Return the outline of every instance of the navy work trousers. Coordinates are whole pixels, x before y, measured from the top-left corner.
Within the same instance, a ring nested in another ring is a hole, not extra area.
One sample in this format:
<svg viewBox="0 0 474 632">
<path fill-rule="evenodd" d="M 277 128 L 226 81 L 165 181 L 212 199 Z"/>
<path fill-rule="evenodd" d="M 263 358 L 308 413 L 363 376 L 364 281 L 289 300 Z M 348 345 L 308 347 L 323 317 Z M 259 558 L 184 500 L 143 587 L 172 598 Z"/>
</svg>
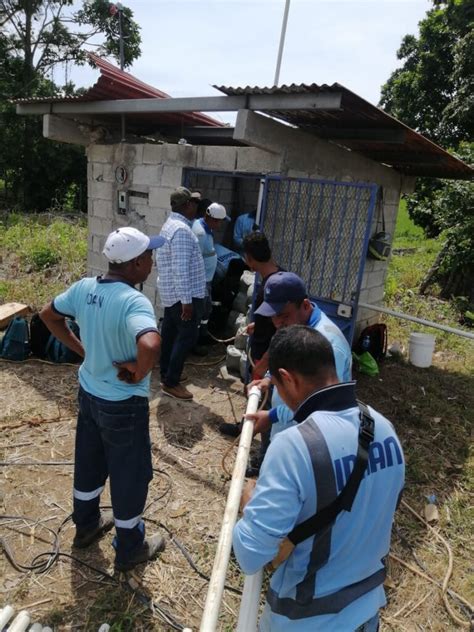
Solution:
<svg viewBox="0 0 474 632">
<path fill-rule="evenodd" d="M 149 484 L 153 476 L 149 430 L 149 406 L 147 398 L 136 396 L 120 401 L 110 401 L 93 396 L 80 387 L 79 394 L 79 408 L 75 447 L 74 496 L 73 520 L 78 531 L 87 531 L 97 526 L 100 515 L 99 505 L 101 493 L 109 476 L 116 535 L 114 542 L 117 562 L 126 562 L 142 544 L 144 539 L 144 524 L 142 520 Z"/>
<path fill-rule="evenodd" d="M 169 387 L 178 386 L 184 365 L 185 360 L 188 354 L 196 344 L 198 336 L 200 322 L 203 311 L 203 299 L 193 298 L 193 312 L 191 320 L 185 321 L 181 320 L 182 306 L 181 302 L 176 303 L 170 307 L 165 307 L 161 330 L 162 343 L 161 346 L 160 369 L 162 382 Z"/>
</svg>

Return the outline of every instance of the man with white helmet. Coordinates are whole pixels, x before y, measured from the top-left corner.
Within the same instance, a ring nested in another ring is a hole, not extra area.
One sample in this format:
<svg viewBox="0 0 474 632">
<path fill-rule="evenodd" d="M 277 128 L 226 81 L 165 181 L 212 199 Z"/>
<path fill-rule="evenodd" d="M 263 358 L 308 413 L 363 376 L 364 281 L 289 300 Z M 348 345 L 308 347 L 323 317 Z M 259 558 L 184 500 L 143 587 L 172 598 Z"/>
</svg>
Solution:
<svg viewBox="0 0 474 632">
<path fill-rule="evenodd" d="M 200 249 L 203 256 L 206 280 L 206 296 L 204 302 L 204 308 L 201 320 L 199 335 L 199 342 L 205 342 L 208 336 L 208 322 L 212 307 L 211 287 L 217 265 L 217 256 L 214 244 L 214 230 L 218 229 L 222 221 L 231 221 L 227 215 L 225 207 L 221 204 L 213 202 L 208 206 L 203 217 L 194 221 L 192 229 L 198 240 Z"/>
</svg>

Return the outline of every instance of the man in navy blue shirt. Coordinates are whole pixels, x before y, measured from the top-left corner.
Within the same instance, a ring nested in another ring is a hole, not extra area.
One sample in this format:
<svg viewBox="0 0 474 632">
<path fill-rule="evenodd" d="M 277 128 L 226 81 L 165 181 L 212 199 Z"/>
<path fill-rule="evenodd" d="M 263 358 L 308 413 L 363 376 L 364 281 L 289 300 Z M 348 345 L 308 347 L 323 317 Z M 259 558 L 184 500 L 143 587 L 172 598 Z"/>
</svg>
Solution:
<svg viewBox="0 0 474 632">
<path fill-rule="evenodd" d="M 243 516 L 235 526 L 233 538 L 234 552 L 243 571 L 251 575 L 274 560 L 276 569 L 272 576 L 259 629 L 263 632 L 303 632 L 320 630 L 326 632 L 376 632 L 378 625 L 378 610 L 386 604 L 383 582 L 385 577 L 384 558 L 389 553 L 391 530 L 395 511 L 404 483 L 404 457 L 395 430 L 388 420 L 371 408 L 369 412 L 374 422 L 374 436 L 368 450 L 368 462 L 350 511 L 341 511 L 333 521 L 282 553 L 281 545 L 294 528 L 333 503 L 345 487 L 355 463 L 359 445 L 360 413 L 353 382 L 340 383 L 337 377 L 332 346 L 321 333 L 307 326 L 295 325 L 276 331 L 269 348 L 269 366 L 273 382 L 286 405 L 294 411 L 295 425 L 276 435 L 269 447 L 254 489 L 247 485 L 242 496 Z"/>
</svg>

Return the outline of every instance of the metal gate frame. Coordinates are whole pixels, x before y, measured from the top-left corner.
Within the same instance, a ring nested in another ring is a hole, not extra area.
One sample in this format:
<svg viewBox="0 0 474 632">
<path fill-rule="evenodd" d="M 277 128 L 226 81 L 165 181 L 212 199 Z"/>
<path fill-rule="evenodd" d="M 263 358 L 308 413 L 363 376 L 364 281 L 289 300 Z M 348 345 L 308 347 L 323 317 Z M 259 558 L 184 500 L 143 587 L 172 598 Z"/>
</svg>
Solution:
<svg viewBox="0 0 474 632">
<path fill-rule="evenodd" d="M 320 296 L 310 293 L 310 299 L 316 301 L 326 314 L 340 327 L 351 345 L 356 323 L 358 303 L 366 259 L 378 189 L 378 185 L 371 183 L 340 182 L 326 179 L 294 178 L 275 175 L 263 176 L 264 183 L 261 208 L 258 209 L 257 220 L 261 229 L 264 229 L 268 213 L 269 197 L 274 183 L 278 182 L 279 191 L 283 182 L 288 184 L 284 200 L 282 206 L 285 210 L 284 218 L 280 217 L 284 222 L 283 232 L 286 232 L 291 184 L 295 183 L 301 193 L 302 185 L 314 185 L 318 195 L 318 222 L 320 221 L 322 196 L 325 187 L 332 187 L 331 211 L 333 210 L 337 187 L 358 191 L 358 200 L 356 204 L 356 212 L 360 212 L 360 201 L 364 190 L 368 196 L 368 206 L 364 204 L 362 208 L 366 215 L 365 227 L 362 244 L 359 239 L 359 258 L 356 282 L 351 291 L 350 297 L 345 296 L 343 301 L 339 301 L 329 296 Z M 274 255 L 279 264 L 285 267 L 285 262 L 278 257 L 279 251 L 273 241 L 275 234 L 276 221 L 273 221 L 272 234 L 266 230 L 266 235 L 270 243 Z M 293 265 L 287 268 L 303 277 L 305 283 L 309 286 L 308 279 L 301 275 L 303 263 L 303 252 L 298 265 Z M 296 226 L 293 226 L 292 238 L 286 239 L 284 243 L 291 243 L 289 259 L 293 259 Z M 347 209 L 347 203 L 341 217 L 337 218 L 341 228 Z M 351 232 L 351 245 L 355 243 L 355 224 Z M 326 266 L 327 241 L 323 259 Z M 306 215 L 305 226 L 305 232 L 308 224 L 308 215 Z M 310 239 L 317 238 L 315 233 Z M 341 233 L 337 239 L 341 241 Z M 307 213 L 310 206 L 308 201 Z M 320 278 L 324 273 L 324 266 Z M 289 227 L 291 233 L 291 221 Z"/>
</svg>

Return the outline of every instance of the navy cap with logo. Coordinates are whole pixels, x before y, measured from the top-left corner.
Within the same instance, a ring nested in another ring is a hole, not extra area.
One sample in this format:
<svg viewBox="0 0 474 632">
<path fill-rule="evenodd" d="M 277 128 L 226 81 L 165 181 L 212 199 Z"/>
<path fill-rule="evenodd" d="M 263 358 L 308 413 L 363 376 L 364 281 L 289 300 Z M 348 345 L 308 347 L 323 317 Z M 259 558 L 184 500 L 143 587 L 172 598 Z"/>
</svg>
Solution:
<svg viewBox="0 0 474 632">
<path fill-rule="evenodd" d="M 306 287 L 302 279 L 296 274 L 289 272 L 278 272 L 270 276 L 265 285 L 264 294 L 264 301 L 255 312 L 255 314 L 268 317 L 272 317 L 280 314 L 288 302 L 299 302 L 307 297 L 307 292 Z"/>
</svg>

